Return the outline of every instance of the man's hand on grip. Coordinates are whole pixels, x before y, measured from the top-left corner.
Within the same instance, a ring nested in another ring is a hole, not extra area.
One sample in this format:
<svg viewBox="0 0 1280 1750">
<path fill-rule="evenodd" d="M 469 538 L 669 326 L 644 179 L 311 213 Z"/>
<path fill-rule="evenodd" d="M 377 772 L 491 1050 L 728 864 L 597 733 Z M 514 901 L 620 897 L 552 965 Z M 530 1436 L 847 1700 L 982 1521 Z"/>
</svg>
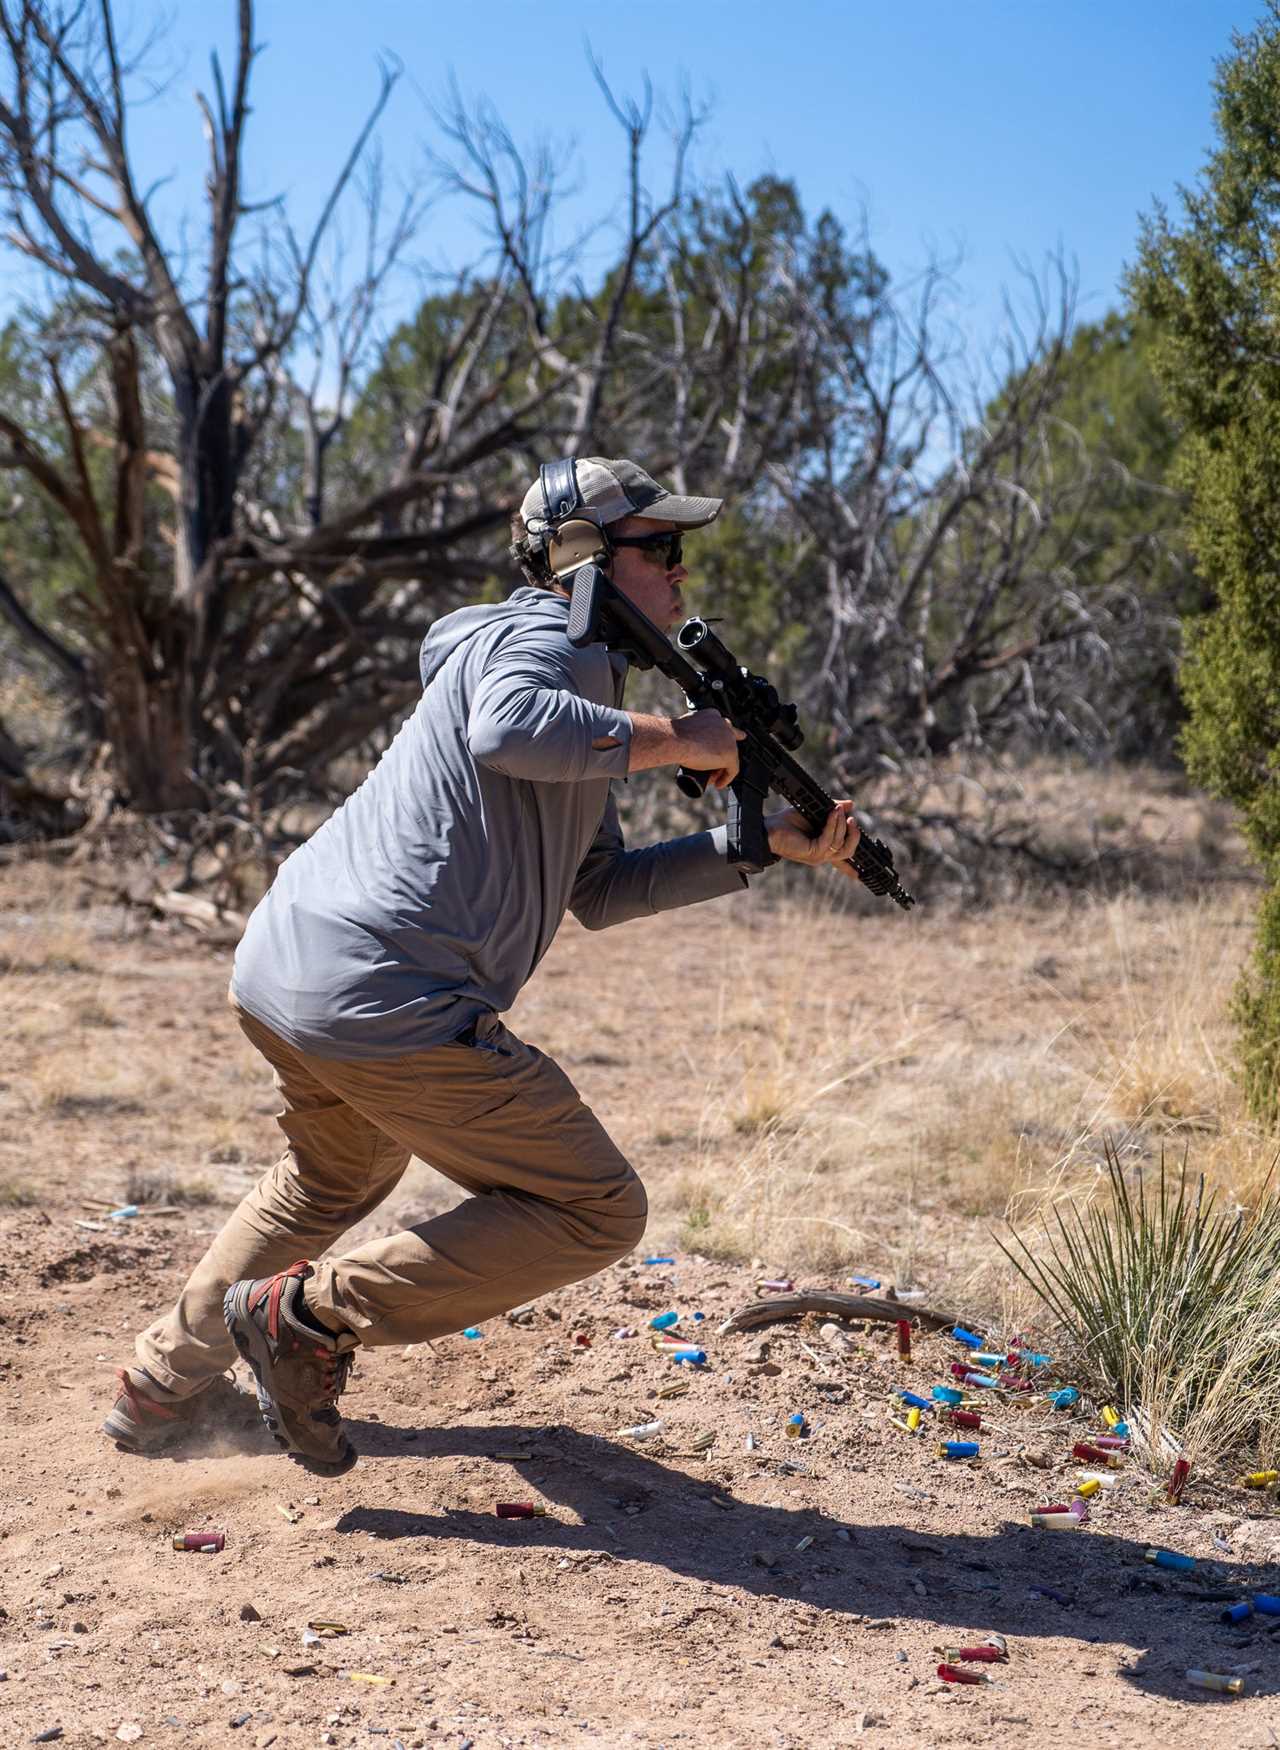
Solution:
<svg viewBox="0 0 1280 1750">
<path fill-rule="evenodd" d="M 679 764 L 692 770 L 710 772 L 710 785 L 719 788 L 727 787 L 737 775 L 739 768 L 738 742 L 744 739 L 743 732 L 736 729 L 715 708 L 706 708 L 686 714 L 674 721 L 679 753 Z"/>
</svg>

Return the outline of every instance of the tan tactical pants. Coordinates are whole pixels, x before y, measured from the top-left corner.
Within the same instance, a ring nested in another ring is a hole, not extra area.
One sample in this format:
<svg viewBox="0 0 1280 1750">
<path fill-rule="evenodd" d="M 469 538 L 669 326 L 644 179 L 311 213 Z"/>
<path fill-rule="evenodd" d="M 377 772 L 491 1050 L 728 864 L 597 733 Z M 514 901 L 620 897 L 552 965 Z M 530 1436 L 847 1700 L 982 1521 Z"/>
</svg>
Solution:
<svg viewBox="0 0 1280 1750">
<path fill-rule="evenodd" d="M 173 1310 L 138 1337 L 137 1360 L 153 1381 L 182 1397 L 198 1391 L 237 1359 L 221 1315 L 223 1294 L 231 1281 L 269 1275 L 301 1258 L 315 1259 L 381 1202 L 400 1180 L 412 1153 L 473 1194 L 441 1216 L 319 1263 L 303 1292 L 322 1324 L 351 1330 L 364 1345 L 406 1343 L 450 1334 L 601 1269 L 638 1244 L 648 1208 L 640 1180 L 558 1066 L 489 1016 L 477 1023 L 476 1044 L 452 1043 L 393 1060 L 339 1061 L 303 1054 L 236 1006 L 241 1028 L 272 1066 L 284 1109 L 277 1117 L 289 1145 L 282 1157 L 243 1200 L 197 1265 Z"/>
</svg>

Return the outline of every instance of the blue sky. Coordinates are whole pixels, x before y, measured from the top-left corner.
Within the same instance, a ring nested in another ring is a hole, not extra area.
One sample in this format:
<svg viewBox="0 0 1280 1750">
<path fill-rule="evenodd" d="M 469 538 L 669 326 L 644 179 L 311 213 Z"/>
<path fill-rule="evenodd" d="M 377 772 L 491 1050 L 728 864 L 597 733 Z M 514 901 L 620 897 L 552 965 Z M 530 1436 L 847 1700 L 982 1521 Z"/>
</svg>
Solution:
<svg viewBox="0 0 1280 1750">
<path fill-rule="evenodd" d="M 742 182 L 765 170 L 794 178 L 811 213 L 827 206 L 851 224 L 866 206 L 875 252 L 901 278 L 934 251 L 964 250 L 957 315 L 976 342 L 999 325 L 1001 287 L 1014 279 L 1013 255 L 1039 262 L 1059 244 L 1079 265 L 1081 315 L 1098 316 L 1115 302 L 1121 268 L 1133 249 L 1139 212 L 1195 176 L 1212 141 L 1210 75 L 1234 28 L 1250 29 L 1261 7 L 1218 0 L 975 1 L 965 8 L 935 0 L 778 5 L 776 0 L 651 0 L 643 7 L 604 7 L 521 0 L 363 0 L 261 0 L 257 32 L 265 48 L 257 67 L 247 153 L 251 196 L 286 191 L 300 218 L 314 211 L 375 90 L 378 50 L 394 50 L 406 67 L 382 133 L 391 174 L 418 177 L 422 143 L 434 134 L 425 99 L 440 99 L 452 70 L 466 95 L 490 97 L 521 143 L 542 133 L 573 140 L 578 192 L 563 213 L 560 236 L 615 207 L 622 185 L 622 138 L 595 88 L 585 59 L 584 30 L 619 93 L 638 92 L 642 72 L 673 93 L 681 77 L 714 108 L 695 159 L 706 177 L 731 169 Z M 156 203 L 169 222 L 198 207 L 201 142 L 193 91 L 205 86 L 211 32 L 228 39 L 232 0 L 178 0 L 160 46 L 169 89 L 132 117 L 135 154 L 155 176 L 174 174 Z M 420 251 L 437 265 L 475 258 L 474 215 L 460 202 L 435 209 Z M 132 0 L 126 9 L 139 23 L 158 15 L 150 0 Z M 663 150 L 653 153 L 655 186 L 662 187 Z"/>
</svg>

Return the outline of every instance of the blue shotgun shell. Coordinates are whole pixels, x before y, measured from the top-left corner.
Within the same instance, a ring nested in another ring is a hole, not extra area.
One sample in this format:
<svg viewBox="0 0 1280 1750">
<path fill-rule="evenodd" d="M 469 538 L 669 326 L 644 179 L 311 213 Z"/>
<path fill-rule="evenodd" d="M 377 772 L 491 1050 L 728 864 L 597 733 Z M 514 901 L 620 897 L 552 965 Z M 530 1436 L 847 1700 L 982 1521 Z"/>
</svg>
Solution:
<svg viewBox="0 0 1280 1750">
<path fill-rule="evenodd" d="M 1130 1434 L 1130 1428 L 1128 1423 L 1124 1421 L 1120 1421 L 1115 1424 L 1112 1429 L 1112 1434 L 1119 1438 L 1128 1438 Z"/>
<path fill-rule="evenodd" d="M 1048 1394 L 1048 1400 L 1051 1406 L 1056 1409 L 1062 1409 L 1067 1408 L 1075 1404 L 1079 1396 L 1078 1389 L 1071 1387 L 1066 1387 Z"/>
<path fill-rule="evenodd" d="M 957 1325 L 950 1334 L 954 1339 L 964 1344 L 971 1349 L 980 1349 L 983 1345 L 983 1339 Z"/>
<path fill-rule="evenodd" d="M 650 1327 L 655 1330 L 662 1331 L 674 1326 L 678 1321 L 680 1315 L 675 1311 L 670 1311 L 657 1315 L 649 1321 Z"/>
<path fill-rule="evenodd" d="M 1280 1596 L 1261 1594 L 1253 1595 L 1252 1603 L 1254 1610 L 1260 1614 L 1276 1616 L 1280 1616 Z"/>
<path fill-rule="evenodd" d="M 674 1265 L 675 1261 L 675 1257 L 653 1255 L 642 1258 L 642 1263 L 647 1266 L 666 1265 Z"/>
<path fill-rule="evenodd" d="M 941 1443 L 937 1446 L 937 1456 L 949 1459 L 962 1459 L 977 1456 L 979 1452 L 979 1443 L 970 1441 L 949 1441 Z"/>
<path fill-rule="evenodd" d="M 853 1284 L 871 1290 L 879 1289 L 882 1285 L 880 1279 L 875 1279 L 862 1275 L 854 1274 L 849 1277 L 849 1281 Z"/>
<path fill-rule="evenodd" d="M 474 1326 L 464 1328 L 462 1335 L 466 1338 L 472 1340 L 480 1339 L 482 1336 L 482 1331 L 480 1327 Z"/>
<path fill-rule="evenodd" d="M 952 1406 L 957 1406 L 963 1404 L 963 1394 L 959 1389 L 938 1385 L 931 1387 L 931 1395 L 934 1400 Z"/>
<path fill-rule="evenodd" d="M 1148 1548 L 1144 1558 L 1148 1563 L 1169 1569 L 1188 1572 L 1195 1570 L 1196 1562 L 1194 1557 L 1161 1548 Z"/>
<path fill-rule="evenodd" d="M 897 1395 L 901 1401 L 907 1405 L 924 1410 L 932 1409 L 931 1401 L 908 1390 L 898 1390 Z"/>
<path fill-rule="evenodd" d="M 1236 1603 L 1230 1606 L 1221 1613 L 1221 1621 L 1234 1624 L 1242 1622 L 1254 1613 L 1254 1605 L 1247 1600 Z"/>
</svg>

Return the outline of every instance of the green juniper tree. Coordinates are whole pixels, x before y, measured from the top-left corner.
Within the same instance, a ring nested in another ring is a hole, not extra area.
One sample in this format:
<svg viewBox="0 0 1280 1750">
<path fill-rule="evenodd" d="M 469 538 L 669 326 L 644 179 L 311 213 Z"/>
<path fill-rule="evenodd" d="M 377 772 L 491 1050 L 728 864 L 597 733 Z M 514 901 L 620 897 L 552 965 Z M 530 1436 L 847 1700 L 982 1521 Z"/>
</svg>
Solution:
<svg viewBox="0 0 1280 1750">
<path fill-rule="evenodd" d="M 1212 598 L 1210 609 L 1189 621 L 1182 681 L 1189 716 L 1182 743 L 1190 775 L 1239 807 L 1246 834 L 1269 882 L 1259 915 L 1255 955 L 1237 990 L 1236 1015 L 1241 1027 L 1243 1080 L 1252 1110 L 1268 1123 L 1280 1116 L 1280 377 L 1280 284 L 1276 264 L 1280 235 L 1280 3 L 1270 0 L 1263 21 L 1250 33 L 1237 33 L 1215 76 L 1217 142 L 1195 187 L 1180 189 L 1176 221 L 1160 206 L 1145 220 L 1129 287 L 1139 309 L 1159 330 L 1154 362 L 1170 412 L 1182 430 L 1177 469 L 1190 494 L 1189 542 Z"/>
</svg>

